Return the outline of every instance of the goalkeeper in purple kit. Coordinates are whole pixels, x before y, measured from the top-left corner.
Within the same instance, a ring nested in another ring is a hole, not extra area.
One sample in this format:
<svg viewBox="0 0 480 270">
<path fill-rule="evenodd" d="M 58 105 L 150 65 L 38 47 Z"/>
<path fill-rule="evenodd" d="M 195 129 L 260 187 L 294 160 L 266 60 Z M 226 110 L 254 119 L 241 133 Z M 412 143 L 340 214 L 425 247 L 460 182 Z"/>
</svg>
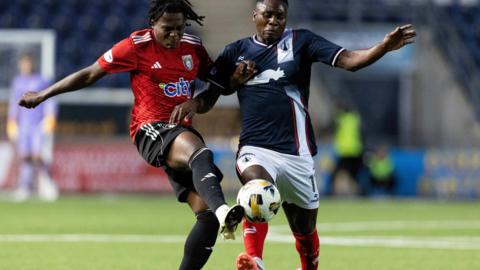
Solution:
<svg viewBox="0 0 480 270">
<path fill-rule="evenodd" d="M 15 76 L 12 83 L 9 104 L 7 124 L 7 135 L 10 141 L 15 144 L 18 161 L 18 170 L 16 182 L 16 188 L 12 195 L 15 201 L 24 201 L 30 197 L 35 187 L 37 188 L 40 199 L 48 201 L 54 201 L 58 196 L 58 191 L 56 186 L 52 180 L 49 166 L 52 160 L 53 144 L 53 134 L 56 122 L 56 118 L 58 107 L 55 99 L 50 99 L 33 110 L 29 110 L 18 106 L 16 101 L 20 99 L 25 92 L 30 91 L 37 91 L 48 86 L 48 81 L 35 71 L 35 61 L 33 55 L 25 53 L 18 58 L 18 68 L 19 74 Z"/>
</svg>

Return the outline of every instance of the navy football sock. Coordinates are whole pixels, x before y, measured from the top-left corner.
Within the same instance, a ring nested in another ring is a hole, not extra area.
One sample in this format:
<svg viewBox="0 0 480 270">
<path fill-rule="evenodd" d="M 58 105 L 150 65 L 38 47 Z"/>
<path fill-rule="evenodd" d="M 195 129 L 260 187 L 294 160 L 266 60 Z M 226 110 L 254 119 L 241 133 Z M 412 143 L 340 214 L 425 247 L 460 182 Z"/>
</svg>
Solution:
<svg viewBox="0 0 480 270">
<path fill-rule="evenodd" d="M 224 204 L 226 204 L 225 200 L 224 195 L 221 188 L 218 177 L 215 171 L 215 167 L 213 161 L 213 153 L 207 148 L 201 148 L 194 153 L 190 159 L 189 164 L 192 171 L 193 184 L 196 190 L 200 196 L 205 202 L 211 210 L 215 211 L 219 207 Z"/>
<path fill-rule="evenodd" d="M 179 270 L 195 270 L 200 269 L 204 266 L 213 250 L 217 237 L 219 227 L 219 223 L 215 215 L 209 210 L 196 214 L 197 221 L 193 227 L 185 243 L 184 250 L 184 254 Z"/>
</svg>

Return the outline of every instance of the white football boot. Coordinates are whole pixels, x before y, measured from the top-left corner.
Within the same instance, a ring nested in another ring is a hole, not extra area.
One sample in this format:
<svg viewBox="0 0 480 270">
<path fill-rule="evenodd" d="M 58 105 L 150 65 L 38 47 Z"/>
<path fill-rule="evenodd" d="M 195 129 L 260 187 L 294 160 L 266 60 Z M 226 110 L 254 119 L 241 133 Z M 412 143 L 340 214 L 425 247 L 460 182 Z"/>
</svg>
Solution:
<svg viewBox="0 0 480 270">
<path fill-rule="evenodd" d="M 229 208 L 227 205 L 223 205 L 218 208 L 215 212 L 220 224 L 220 233 L 223 239 L 230 240 L 235 240 L 235 232 L 238 225 L 242 220 L 244 216 L 244 208 L 237 204 Z"/>
</svg>

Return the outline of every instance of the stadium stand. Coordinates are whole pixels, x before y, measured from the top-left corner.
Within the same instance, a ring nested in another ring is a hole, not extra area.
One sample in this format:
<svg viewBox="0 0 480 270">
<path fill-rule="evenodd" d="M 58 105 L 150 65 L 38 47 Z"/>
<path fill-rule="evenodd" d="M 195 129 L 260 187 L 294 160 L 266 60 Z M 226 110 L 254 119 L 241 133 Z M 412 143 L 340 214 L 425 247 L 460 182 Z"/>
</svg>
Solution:
<svg viewBox="0 0 480 270">
<path fill-rule="evenodd" d="M 480 82 L 480 1 L 474 0 L 427 0 L 423 1 L 367 0 L 358 1 L 352 0 L 328 0 L 322 1 L 304 0 L 302 5 L 295 5 L 296 9 L 292 11 L 295 15 L 290 17 L 298 24 L 311 24 L 315 22 L 340 22 L 346 25 L 354 25 L 372 23 L 392 23 L 399 24 L 407 22 L 425 26 L 433 31 L 438 44 L 450 64 L 457 80 L 464 90 L 467 97 L 471 100 L 473 107 L 476 111 L 477 118 L 480 118 L 480 92 L 478 88 Z"/>
<path fill-rule="evenodd" d="M 83 66 L 91 64 L 100 56 L 102 52 L 107 50 L 116 42 L 126 37 L 133 31 L 137 29 L 148 27 L 146 12 L 149 6 L 149 0 L 132 1 L 128 0 L 106 0 L 102 1 L 88 0 L 42 0 L 36 1 L 19 0 L 15 1 L 0 1 L 0 28 L 8 28 L 55 29 L 57 34 L 57 78 L 63 77 Z M 128 86 L 128 75 L 122 74 L 109 77 L 99 82 L 97 86 L 120 87 Z"/>
<path fill-rule="evenodd" d="M 91 63 L 99 56 L 99 52 L 106 50 L 115 42 L 129 35 L 130 31 L 147 26 L 146 13 L 148 8 L 149 0 L 132 1 L 128 0 L 106 0 L 102 1 L 88 0 L 40 0 L 36 1 L 22 0 L 16 1 L 0 1 L 0 28 L 46 28 L 55 29 L 57 33 L 57 68 L 58 72 L 57 77 L 62 77 L 72 72 L 80 66 L 85 66 Z M 366 23 L 392 23 L 413 22 L 418 5 L 429 1 L 402 1 L 368 0 L 359 1 L 345 0 L 304 0 L 293 6 L 291 19 L 299 23 L 309 21 L 359 22 Z M 469 5 L 460 4 L 455 0 L 445 6 L 447 13 L 460 33 L 469 51 L 473 56 L 476 64 L 480 66 L 480 5 L 474 1 Z M 121 87 L 127 85 L 128 76 L 121 76 L 103 80 L 99 86 Z M 84 40 L 88 40 L 88 46 L 85 46 Z"/>
<path fill-rule="evenodd" d="M 418 13 L 429 7 L 428 3 L 432 4 L 432 1 L 397 1 L 375 0 L 351 1 L 353 0 L 326 0 L 322 1 L 308 0 L 304 0 L 302 5 L 295 5 L 296 9 L 294 10 L 295 16 L 290 17 L 298 22 L 307 21 L 324 21 L 349 22 L 376 23 L 401 23 L 418 21 Z M 463 40 L 467 46 L 469 51 L 473 56 L 477 65 L 480 65 L 480 3 L 477 1 L 471 1 L 467 3 L 462 3 L 465 1 L 434 1 L 439 3 L 444 2 L 443 8 L 447 12 L 441 17 L 444 19 L 451 19 L 455 28 L 461 35 Z M 435 4 L 436 7 L 443 6 L 439 4 Z"/>
<path fill-rule="evenodd" d="M 462 38 L 465 42 L 469 51 L 472 55 L 477 65 L 480 65 L 480 4 L 477 4 L 469 6 L 462 5 L 455 3 L 446 7 L 448 14 L 454 23 L 455 29 L 461 34 Z"/>
<path fill-rule="evenodd" d="M 452 66 L 452 70 L 457 80 L 462 86 L 466 96 L 468 97 L 476 114 L 477 119 L 480 119 L 480 91 L 477 89 L 480 84 L 480 33 L 480 21 L 479 17 L 480 13 L 480 4 L 477 0 L 467 4 L 461 4 L 458 0 L 451 3 L 443 6 L 437 5 L 433 5 L 431 1 L 425 10 L 429 11 L 427 18 L 428 25 L 434 30 L 437 43 Z"/>
<path fill-rule="evenodd" d="M 418 4 L 414 1 L 397 1 L 375 0 L 364 0 L 360 1 L 344 0 L 325 0 L 321 1 L 309 0 L 303 0 L 301 5 L 292 5 L 293 10 L 289 11 L 295 15 L 289 17 L 297 21 L 322 21 L 349 22 L 376 23 L 393 22 L 391 23 L 412 22 L 415 14 L 412 10 Z"/>
</svg>

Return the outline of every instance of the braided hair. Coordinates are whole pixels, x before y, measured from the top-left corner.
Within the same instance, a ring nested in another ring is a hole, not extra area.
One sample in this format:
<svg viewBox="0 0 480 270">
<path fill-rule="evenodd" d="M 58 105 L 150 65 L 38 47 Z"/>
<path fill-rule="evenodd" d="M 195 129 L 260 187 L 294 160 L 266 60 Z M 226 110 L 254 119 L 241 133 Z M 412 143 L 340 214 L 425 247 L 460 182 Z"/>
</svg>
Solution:
<svg viewBox="0 0 480 270">
<path fill-rule="evenodd" d="M 152 25 L 166 12 L 178 13 L 183 13 L 186 19 L 194 21 L 200 25 L 203 25 L 202 22 L 205 17 L 203 16 L 199 16 L 193 9 L 193 7 L 189 0 L 152 0 L 150 6 L 148 13 L 149 19 L 149 24 Z"/>
</svg>

